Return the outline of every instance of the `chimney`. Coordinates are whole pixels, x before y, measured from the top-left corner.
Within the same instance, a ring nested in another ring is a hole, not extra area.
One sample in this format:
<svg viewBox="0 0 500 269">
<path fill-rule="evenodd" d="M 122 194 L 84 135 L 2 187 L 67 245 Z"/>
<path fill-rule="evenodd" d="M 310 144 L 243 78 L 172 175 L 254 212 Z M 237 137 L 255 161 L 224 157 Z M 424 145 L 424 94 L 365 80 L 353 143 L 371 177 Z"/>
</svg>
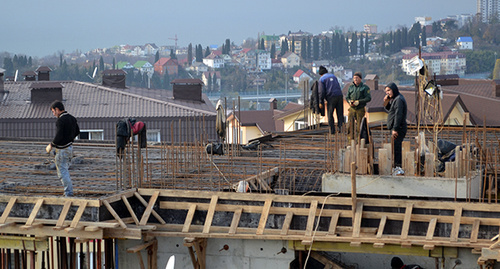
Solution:
<svg viewBox="0 0 500 269">
<path fill-rule="evenodd" d="M 57 82 L 35 82 L 30 85 L 31 93 L 31 103 L 50 103 L 56 100 L 63 100 L 62 91 L 63 87 L 61 83 Z"/>
<path fill-rule="evenodd" d="M 200 102 L 204 102 L 202 98 L 202 88 L 203 82 L 199 79 L 175 79 L 170 83 L 173 84 L 173 95 L 174 99 L 184 100 L 188 100 Z"/>
<path fill-rule="evenodd" d="M 0 68 L 0 92 L 4 92 L 4 83 L 3 78 L 5 71 L 4 69 Z"/>
<path fill-rule="evenodd" d="M 24 80 L 27 81 L 36 81 L 36 79 L 37 73 L 34 71 L 27 71 L 22 74 L 25 78 Z"/>
<path fill-rule="evenodd" d="M 272 98 L 269 100 L 270 106 L 270 110 L 274 110 L 277 109 L 277 100 L 276 98 Z"/>
<path fill-rule="evenodd" d="M 496 97 L 500 97 L 500 79 L 496 79 L 498 80 L 493 80 L 493 96 Z"/>
<path fill-rule="evenodd" d="M 372 90 L 378 90 L 378 86 L 379 78 L 376 74 L 367 74 L 364 79 L 365 79 L 365 84 Z"/>
<path fill-rule="evenodd" d="M 39 66 L 35 71 L 38 75 L 38 81 L 50 81 L 50 73 L 52 70 L 47 66 Z"/>
<path fill-rule="evenodd" d="M 126 88 L 125 81 L 126 83 L 126 75 L 127 73 L 121 69 L 115 69 L 111 70 L 104 70 L 103 72 L 102 85 L 105 86 L 116 88 Z"/>
</svg>

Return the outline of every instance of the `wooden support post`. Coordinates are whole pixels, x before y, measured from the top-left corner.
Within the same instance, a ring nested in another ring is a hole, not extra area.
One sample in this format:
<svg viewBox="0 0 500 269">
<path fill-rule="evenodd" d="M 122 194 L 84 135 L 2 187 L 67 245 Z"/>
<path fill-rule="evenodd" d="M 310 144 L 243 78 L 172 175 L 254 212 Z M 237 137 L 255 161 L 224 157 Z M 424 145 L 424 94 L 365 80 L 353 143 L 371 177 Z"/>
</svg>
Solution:
<svg viewBox="0 0 500 269">
<path fill-rule="evenodd" d="M 351 165 L 351 186 L 352 208 L 352 223 L 354 223 L 354 219 L 356 211 L 357 198 L 356 181 L 356 166 L 355 162 L 352 162 Z"/>
<path fill-rule="evenodd" d="M 379 174 L 382 175 L 390 175 L 391 173 L 391 164 L 389 156 L 389 151 L 386 149 L 379 149 L 379 155 L 378 153 L 379 163 Z"/>
</svg>

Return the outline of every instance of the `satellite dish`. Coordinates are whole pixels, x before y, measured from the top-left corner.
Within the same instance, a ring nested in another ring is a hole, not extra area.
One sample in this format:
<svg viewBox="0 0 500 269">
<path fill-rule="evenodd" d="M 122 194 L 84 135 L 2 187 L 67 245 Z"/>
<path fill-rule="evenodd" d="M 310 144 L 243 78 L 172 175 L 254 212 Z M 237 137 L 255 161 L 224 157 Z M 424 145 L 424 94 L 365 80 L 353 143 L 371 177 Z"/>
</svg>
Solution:
<svg viewBox="0 0 500 269">
<path fill-rule="evenodd" d="M 175 261 L 175 257 L 173 254 L 169 259 L 166 266 L 166 269 L 174 269 Z"/>
<path fill-rule="evenodd" d="M 14 80 L 14 82 L 17 82 L 18 72 L 18 70 L 16 70 Z"/>
</svg>

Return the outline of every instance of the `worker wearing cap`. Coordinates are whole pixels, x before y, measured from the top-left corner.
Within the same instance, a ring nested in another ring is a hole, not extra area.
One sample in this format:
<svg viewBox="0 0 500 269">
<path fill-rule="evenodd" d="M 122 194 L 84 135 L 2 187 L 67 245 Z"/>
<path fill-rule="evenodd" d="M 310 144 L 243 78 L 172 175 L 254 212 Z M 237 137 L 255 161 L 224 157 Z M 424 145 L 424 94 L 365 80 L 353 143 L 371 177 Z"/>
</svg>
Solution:
<svg viewBox="0 0 500 269">
<path fill-rule="evenodd" d="M 358 141 L 359 135 L 361 122 L 366 112 L 365 108 L 367 103 L 371 101 L 370 88 L 362 82 L 362 76 L 361 72 L 356 72 L 353 77 L 353 83 L 349 86 L 348 91 L 346 95 L 346 100 L 349 106 L 348 113 L 349 137 L 352 141 L 355 137 Z"/>
</svg>

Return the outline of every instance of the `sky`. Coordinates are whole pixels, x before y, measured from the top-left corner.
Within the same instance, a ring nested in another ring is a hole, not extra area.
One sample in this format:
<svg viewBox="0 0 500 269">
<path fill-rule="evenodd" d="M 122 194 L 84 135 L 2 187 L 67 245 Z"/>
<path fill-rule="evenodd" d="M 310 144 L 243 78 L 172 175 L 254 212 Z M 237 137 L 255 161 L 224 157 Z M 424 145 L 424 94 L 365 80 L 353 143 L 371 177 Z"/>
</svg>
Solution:
<svg viewBox="0 0 500 269">
<path fill-rule="evenodd" d="M 87 0 L 83 1 L 67 0 L 17 0 L 0 2 L 0 52 L 39 57 L 55 54 L 73 52 L 77 50 L 84 52 L 97 48 L 107 48 L 117 45 L 143 45 L 147 43 L 154 43 L 159 46 L 174 45 L 177 35 L 177 45 L 181 47 L 189 44 L 206 46 L 223 44 L 227 38 L 238 45 L 248 38 L 257 39 L 259 34 L 278 35 L 301 30 L 315 34 L 337 27 L 346 30 L 363 31 L 363 24 L 377 24 L 379 33 L 396 29 L 400 26 L 410 26 L 415 22 L 414 17 L 427 16 L 436 21 L 451 15 L 476 13 L 476 0 L 421 0 L 417 1 L 399 0 L 370 1 L 370 0 L 345 1 L 331 0 L 254 0 L 250 1 L 224 0 L 203 1 L 199 0 L 134 0 Z"/>
</svg>

